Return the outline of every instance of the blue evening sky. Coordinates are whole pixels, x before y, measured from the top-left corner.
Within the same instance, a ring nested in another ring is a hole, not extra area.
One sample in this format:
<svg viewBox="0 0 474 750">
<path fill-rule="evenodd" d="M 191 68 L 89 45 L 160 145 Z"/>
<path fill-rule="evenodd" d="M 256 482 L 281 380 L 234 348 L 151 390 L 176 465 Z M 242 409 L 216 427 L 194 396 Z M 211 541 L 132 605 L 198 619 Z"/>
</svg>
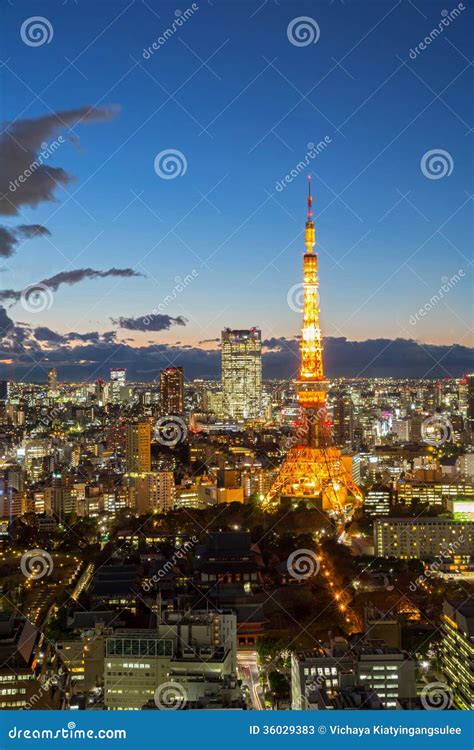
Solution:
<svg viewBox="0 0 474 750">
<path fill-rule="evenodd" d="M 105 0 L 25 1 L 3 4 L 1 98 L 3 120 L 32 118 L 80 107 L 114 105 L 120 110 L 109 121 L 80 124 L 71 128 L 79 143 L 64 143 L 50 162 L 75 176 L 74 182 L 56 191 L 56 199 L 2 220 L 3 225 L 43 223 L 52 235 L 28 240 L 3 266 L 2 286 L 19 288 L 69 269 L 133 267 L 146 278 L 92 280 L 57 290 L 53 306 L 39 317 L 13 306 L 10 317 L 61 331 L 111 330 L 110 317 L 148 315 L 193 268 L 198 275 L 165 311 L 171 316 L 184 315 L 189 324 L 158 333 L 136 335 L 134 340 L 193 343 L 218 336 L 222 327 L 261 326 L 264 337 L 296 335 L 300 318 L 287 304 L 287 291 L 301 279 L 307 173 L 311 171 L 320 258 L 322 319 L 325 335 L 343 335 L 351 339 L 411 337 L 429 343 L 467 342 L 473 288 L 469 265 L 472 231 L 472 48 L 473 8 L 468 0 L 460 16 L 412 60 L 410 53 L 456 5 L 445 0 L 247 1 L 199 0 L 197 11 L 147 60 L 142 54 L 192 3 Z M 27 47 L 20 38 L 20 25 L 30 16 L 46 16 L 55 31 L 50 44 Z M 154 170 L 155 155 L 166 149 L 179 149 L 188 164 L 184 176 L 164 180 Z M 300 15 L 315 19 L 321 32 L 317 43 L 297 47 L 288 40 L 287 25 Z M 452 174 L 429 180 L 419 166 L 425 152 L 443 149 L 452 161 Z M 466 274 L 415 328 L 408 320 L 459 268 Z M 331 142 L 283 191 L 275 187 L 307 155 L 308 143 L 325 139 Z"/>
</svg>

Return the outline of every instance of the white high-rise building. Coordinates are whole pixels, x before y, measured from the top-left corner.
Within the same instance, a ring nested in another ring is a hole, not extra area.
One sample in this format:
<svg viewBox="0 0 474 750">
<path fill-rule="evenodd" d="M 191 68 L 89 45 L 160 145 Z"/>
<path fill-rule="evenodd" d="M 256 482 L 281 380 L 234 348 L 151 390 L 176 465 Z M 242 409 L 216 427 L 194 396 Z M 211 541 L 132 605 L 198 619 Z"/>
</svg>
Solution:
<svg viewBox="0 0 474 750">
<path fill-rule="evenodd" d="M 261 331 L 255 328 L 247 330 L 236 330 L 226 329 L 222 332 L 221 341 L 223 408 L 227 418 L 238 420 L 258 418 L 261 412 L 261 391 L 262 369 L 261 342 Z"/>
<path fill-rule="evenodd" d="M 115 404 L 119 403 L 122 399 L 122 388 L 124 388 L 126 384 L 126 368 L 119 368 L 115 369 L 110 369 L 110 385 L 109 394 L 110 402 Z"/>
</svg>

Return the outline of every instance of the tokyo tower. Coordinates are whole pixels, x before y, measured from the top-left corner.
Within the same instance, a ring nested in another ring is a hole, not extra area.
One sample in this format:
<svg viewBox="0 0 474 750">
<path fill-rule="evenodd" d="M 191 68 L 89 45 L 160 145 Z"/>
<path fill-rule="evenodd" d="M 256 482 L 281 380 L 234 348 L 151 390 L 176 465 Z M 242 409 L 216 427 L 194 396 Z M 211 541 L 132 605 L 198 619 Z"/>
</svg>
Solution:
<svg viewBox="0 0 474 750">
<path fill-rule="evenodd" d="M 293 446 L 289 451 L 274 483 L 263 502 L 263 509 L 276 511 L 282 498 L 288 498 L 295 502 L 304 501 L 323 510 L 340 514 L 346 506 L 358 504 L 362 499 L 362 493 L 351 477 L 351 456 L 343 456 L 340 451 L 333 443 L 326 403 L 329 384 L 324 375 L 323 362 L 323 344 L 320 327 L 319 302 L 318 256 L 313 249 L 315 245 L 315 231 L 312 210 L 311 182 L 309 181 L 307 216 L 305 235 L 306 250 L 303 262 L 303 321 L 300 348 L 300 366 L 298 382 L 298 394 L 299 416 L 293 435 Z"/>
</svg>

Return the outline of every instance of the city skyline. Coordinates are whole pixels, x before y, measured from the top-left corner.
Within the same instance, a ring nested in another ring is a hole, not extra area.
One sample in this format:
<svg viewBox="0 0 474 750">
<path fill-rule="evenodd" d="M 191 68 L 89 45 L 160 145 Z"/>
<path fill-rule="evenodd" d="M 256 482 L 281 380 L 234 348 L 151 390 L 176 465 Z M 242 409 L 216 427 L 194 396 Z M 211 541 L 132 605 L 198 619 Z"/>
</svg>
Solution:
<svg viewBox="0 0 474 750">
<path fill-rule="evenodd" d="M 49 367 L 56 366 L 60 380 L 104 378 L 110 368 L 125 366 L 134 380 L 153 380 L 166 365 L 184 366 L 187 377 L 218 377 L 220 354 L 216 342 L 223 327 L 262 329 L 264 377 L 292 377 L 297 368 L 299 313 L 296 297 L 303 244 L 302 226 L 306 174 L 312 174 L 317 241 L 323 281 L 322 327 L 326 340 L 326 369 L 329 376 L 457 377 L 473 368 L 468 336 L 472 284 L 469 260 L 469 129 L 464 125 L 469 113 L 467 24 L 455 17 L 427 49 L 419 50 L 418 43 L 441 19 L 442 3 L 412 5 L 384 3 L 341 7 L 301 3 L 301 15 L 316 15 L 315 44 L 295 44 L 288 29 L 295 10 L 288 2 L 270 9 L 252 4 L 195 7 L 156 50 L 149 46 L 178 18 L 168 3 L 154 13 L 144 6 L 123 3 L 91 9 L 87 26 L 78 25 L 75 5 L 51 8 L 52 39 L 41 46 L 28 45 L 20 35 L 30 4 L 5 9 L 9 34 L 3 76 L 9 124 L 0 141 L 3 159 L 1 219 L 3 366 L 7 378 L 44 381 Z M 36 158 L 43 142 L 49 145 L 48 164 L 55 169 L 18 181 L 25 142 Z M 155 157 L 170 149 L 179 151 L 179 177 L 171 180 Z M 429 152 L 438 150 L 448 153 L 445 175 L 429 174 Z M 40 281 L 48 288 L 38 304 L 20 293 Z M 96 66 L 107 38 L 107 65 Z M 76 47 L 69 49 L 71 24 Z M 258 37 L 248 57 L 241 54 Z"/>
</svg>

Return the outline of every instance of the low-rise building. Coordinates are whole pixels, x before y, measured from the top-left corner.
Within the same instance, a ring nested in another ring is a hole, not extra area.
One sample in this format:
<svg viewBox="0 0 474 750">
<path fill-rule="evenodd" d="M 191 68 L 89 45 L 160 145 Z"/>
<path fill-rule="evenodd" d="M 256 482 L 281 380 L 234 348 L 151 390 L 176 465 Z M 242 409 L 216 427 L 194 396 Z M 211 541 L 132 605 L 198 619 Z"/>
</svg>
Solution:
<svg viewBox="0 0 474 750">
<path fill-rule="evenodd" d="M 293 653 L 291 659 L 291 675 L 292 707 L 294 711 L 307 708 L 309 685 L 324 689 L 329 696 L 337 695 L 341 685 L 341 674 L 348 673 L 353 675 L 354 685 L 364 686 L 369 692 L 373 690 L 387 709 L 395 709 L 400 698 L 416 698 L 415 662 L 409 655 L 397 648 L 390 647 L 383 641 L 361 639 L 351 646 L 344 638 L 336 638 L 328 645 L 322 645 L 309 651 Z"/>
<path fill-rule="evenodd" d="M 375 556 L 380 557 L 393 557 L 401 559 L 428 559 L 440 557 L 447 559 L 457 557 L 461 558 L 472 556 L 474 549 L 474 523 L 468 521 L 464 522 L 438 517 L 400 518 L 390 518 L 376 519 L 374 525 L 374 538 Z"/>
</svg>

